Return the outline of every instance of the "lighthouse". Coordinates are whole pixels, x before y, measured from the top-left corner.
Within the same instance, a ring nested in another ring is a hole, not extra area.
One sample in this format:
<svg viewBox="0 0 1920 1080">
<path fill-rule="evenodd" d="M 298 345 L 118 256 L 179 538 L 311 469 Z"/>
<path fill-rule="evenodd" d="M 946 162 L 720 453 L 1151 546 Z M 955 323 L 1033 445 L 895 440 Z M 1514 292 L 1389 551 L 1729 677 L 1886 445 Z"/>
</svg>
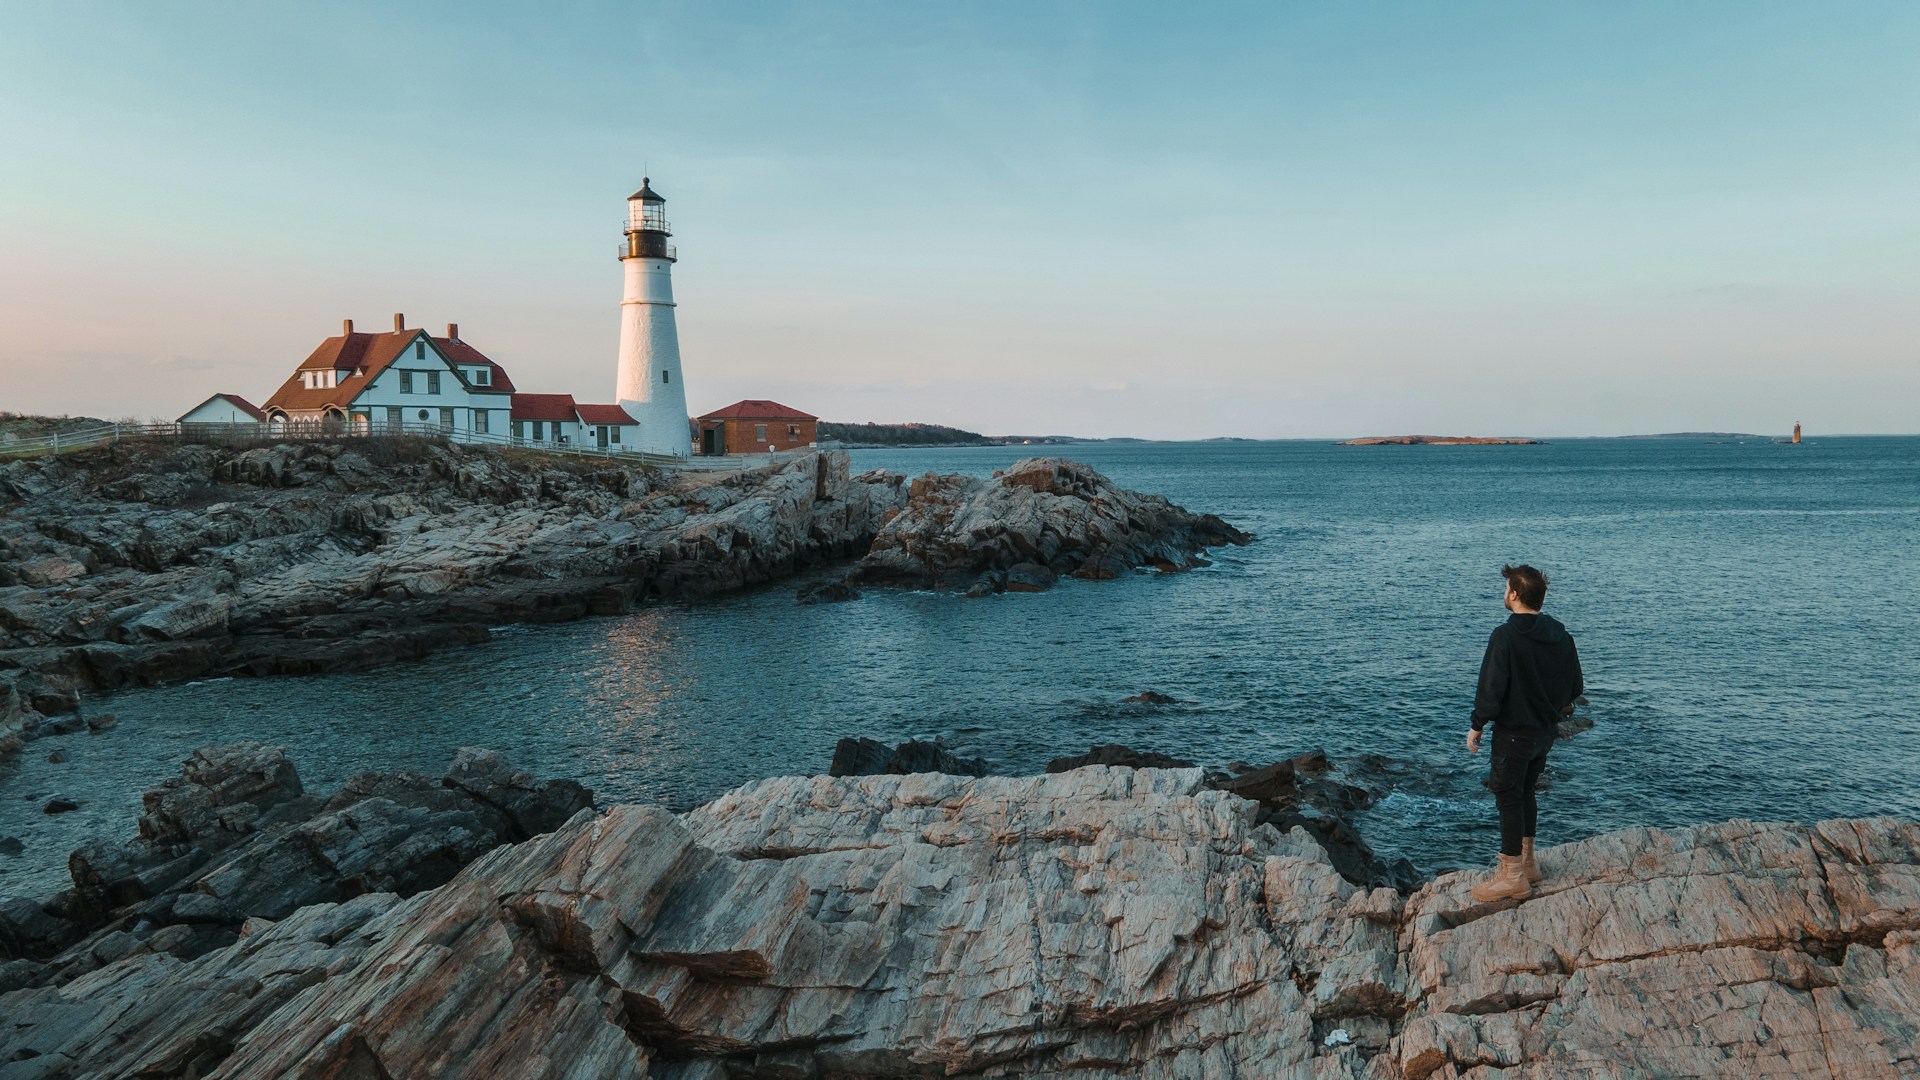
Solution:
<svg viewBox="0 0 1920 1080">
<path fill-rule="evenodd" d="M 644 177 L 641 189 L 629 198 L 625 238 L 619 257 L 624 271 L 616 394 L 617 403 L 639 424 L 639 451 L 684 457 L 690 454 L 690 427 L 683 384 L 670 271 L 677 258 L 664 210 L 665 199 L 651 189 L 650 179 Z"/>
</svg>

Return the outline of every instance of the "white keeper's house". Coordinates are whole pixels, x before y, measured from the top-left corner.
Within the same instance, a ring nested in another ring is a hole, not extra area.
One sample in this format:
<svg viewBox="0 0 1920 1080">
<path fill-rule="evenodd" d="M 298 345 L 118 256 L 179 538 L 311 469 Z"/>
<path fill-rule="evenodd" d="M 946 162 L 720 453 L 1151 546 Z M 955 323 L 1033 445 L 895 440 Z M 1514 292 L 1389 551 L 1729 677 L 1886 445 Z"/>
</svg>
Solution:
<svg viewBox="0 0 1920 1080">
<path fill-rule="evenodd" d="M 678 256 L 664 212 L 665 201 L 644 177 L 641 190 L 629 197 L 619 254 L 623 283 L 619 345 L 613 386 L 617 404 L 583 404 L 566 394 L 521 394 L 500 365 L 460 338 L 457 324 L 449 324 L 443 337 L 405 325 L 404 315 L 395 314 L 391 331 L 361 332 L 345 319 L 340 335 L 325 339 L 258 409 L 236 394 L 216 394 L 178 419 L 185 428 L 264 424 L 271 428 L 316 428 L 369 433 L 426 432 L 469 441 L 504 441 L 688 457 L 692 442 L 683 384 L 670 274 Z"/>
<path fill-rule="evenodd" d="M 320 426 L 360 432 L 443 432 L 455 438 L 478 436 L 487 441 L 513 439 L 535 444 L 585 446 L 618 449 L 638 443 L 638 424 L 616 405 L 578 405 L 570 395 L 519 393 L 503 367 L 460 338 L 457 324 L 448 324 L 444 337 L 406 326 L 404 316 L 396 313 L 391 332 L 356 332 L 352 319 L 343 321 L 342 334 L 325 339 L 260 408 L 269 426 Z"/>
</svg>

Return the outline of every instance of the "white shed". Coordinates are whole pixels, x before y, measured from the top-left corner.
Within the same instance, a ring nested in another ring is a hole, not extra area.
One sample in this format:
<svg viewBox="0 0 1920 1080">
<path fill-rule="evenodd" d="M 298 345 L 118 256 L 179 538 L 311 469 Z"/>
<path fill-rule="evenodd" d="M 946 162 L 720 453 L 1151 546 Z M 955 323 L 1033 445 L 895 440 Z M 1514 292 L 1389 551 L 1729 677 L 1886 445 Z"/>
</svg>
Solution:
<svg viewBox="0 0 1920 1080">
<path fill-rule="evenodd" d="M 217 393 L 179 418 L 177 422 L 183 425 L 251 425 L 266 422 L 265 413 L 240 396 L 226 393 Z"/>
</svg>

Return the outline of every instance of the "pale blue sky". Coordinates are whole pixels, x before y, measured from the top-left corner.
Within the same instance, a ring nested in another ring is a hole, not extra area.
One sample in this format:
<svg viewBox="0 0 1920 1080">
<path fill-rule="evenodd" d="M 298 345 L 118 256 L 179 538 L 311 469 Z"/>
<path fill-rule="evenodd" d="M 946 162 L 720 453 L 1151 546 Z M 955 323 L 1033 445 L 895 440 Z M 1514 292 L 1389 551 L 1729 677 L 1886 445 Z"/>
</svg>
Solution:
<svg viewBox="0 0 1920 1080">
<path fill-rule="evenodd" d="M 619 223 L 644 168 L 667 197 L 682 256 L 675 274 L 689 401 L 696 413 L 747 396 L 776 398 L 836 420 L 941 421 L 980 430 L 1154 436 L 1322 436 L 1413 431 L 1564 435 L 1686 429 L 1920 432 L 1920 4 L 617 5 L 9 4 L 0 23 L 0 409 L 171 417 L 217 389 L 261 399 L 345 316 L 371 327 L 456 323 L 527 389 L 611 398 L 617 324 Z"/>
</svg>

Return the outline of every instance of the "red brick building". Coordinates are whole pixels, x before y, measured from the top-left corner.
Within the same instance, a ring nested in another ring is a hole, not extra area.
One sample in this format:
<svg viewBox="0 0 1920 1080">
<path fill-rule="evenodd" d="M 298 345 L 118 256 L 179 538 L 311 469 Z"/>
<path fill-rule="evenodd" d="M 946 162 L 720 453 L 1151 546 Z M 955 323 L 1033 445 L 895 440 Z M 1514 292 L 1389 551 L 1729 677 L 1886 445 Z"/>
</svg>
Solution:
<svg viewBox="0 0 1920 1080">
<path fill-rule="evenodd" d="M 748 399 L 698 417 L 698 453 L 709 456 L 776 452 L 810 446 L 816 441 L 817 417 L 772 401 Z"/>
</svg>

